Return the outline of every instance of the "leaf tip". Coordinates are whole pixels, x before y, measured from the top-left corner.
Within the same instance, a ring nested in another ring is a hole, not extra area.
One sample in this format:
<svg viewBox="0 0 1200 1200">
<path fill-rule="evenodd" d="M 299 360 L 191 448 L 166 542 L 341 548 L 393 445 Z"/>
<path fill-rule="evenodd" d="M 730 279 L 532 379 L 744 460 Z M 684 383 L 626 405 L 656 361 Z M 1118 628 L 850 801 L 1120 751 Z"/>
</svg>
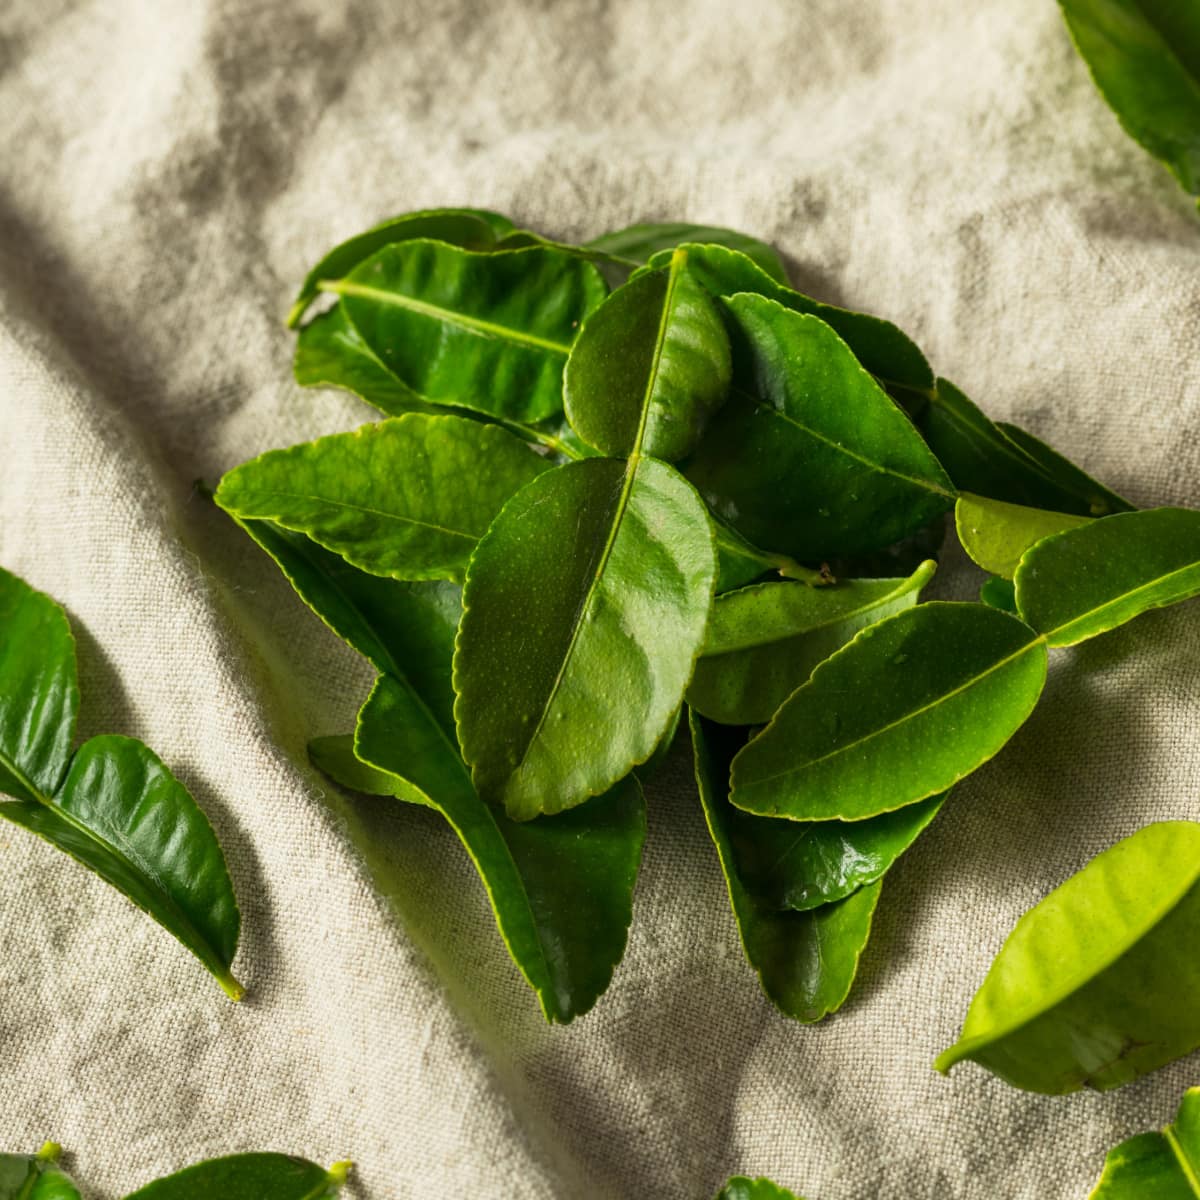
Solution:
<svg viewBox="0 0 1200 1200">
<path fill-rule="evenodd" d="M 46 1140 L 35 1156 L 37 1160 L 54 1164 L 59 1160 L 62 1154 L 62 1147 L 59 1143 Z"/>
<path fill-rule="evenodd" d="M 299 324 L 308 306 L 309 298 L 302 297 L 297 299 L 289 311 L 285 319 L 285 328 L 290 329 L 295 329 Z"/>
<path fill-rule="evenodd" d="M 329 1182 L 336 1187 L 341 1187 L 347 1180 L 348 1175 L 354 1165 L 351 1160 L 340 1160 L 330 1166 L 327 1173 Z"/>
</svg>

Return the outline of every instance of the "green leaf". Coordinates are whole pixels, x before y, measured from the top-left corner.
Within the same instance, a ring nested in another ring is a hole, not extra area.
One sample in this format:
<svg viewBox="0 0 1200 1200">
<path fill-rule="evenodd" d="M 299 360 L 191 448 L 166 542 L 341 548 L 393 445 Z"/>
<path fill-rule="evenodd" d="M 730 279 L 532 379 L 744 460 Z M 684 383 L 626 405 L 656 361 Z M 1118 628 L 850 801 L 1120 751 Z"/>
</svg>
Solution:
<svg viewBox="0 0 1200 1200">
<path fill-rule="evenodd" d="M 1030 714 L 1041 692 L 1047 669 L 1046 645 L 1030 628 L 1009 614 L 979 604 L 937 602 L 918 605 L 871 626 L 819 666 L 734 762 L 732 803 L 746 811 L 798 820 L 863 820 L 943 792 L 997 753 Z"/>
<path fill-rule="evenodd" d="M 816 1022 L 841 1007 L 847 997 L 857 971 L 859 959 L 868 938 L 881 884 L 876 882 L 861 888 L 844 900 L 807 911 L 780 911 L 748 891 L 738 873 L 730 832 L 732 810 L 728 800 L 729 763 L 745 733 L 706 722 L 695 713 L 689 713 L 697 783 L 706 821 L 720 860 L 739 933 L 748 962 L 758 974 L 763 991 L 783 1014 L 806 1023 Z"/>
<path fill-rule="evenodd" d="M 627 457 L 638 444 L 644 453 L 672 463 L 694 450 L 711 416 L 726 399 L 730 378 L 730 348 L 722 319 L 709 295 L 687 272 L 685 251 L 674 252 L 668 269 L 640 273 L 612 294 L 585 322 L 568 360 L 564 386 L 564 409 L 577 435 L 605 455 Z"/>
<path fill-rule="evenodd" d="M 308 536 L 367 572 L 403 579 L 461 579 L 474 546 L 505 503 L 515 492 L 550 466 L 523 441 L 499 427 L 450 416 L 433 416 L 414 413 L 267 453 L 226 473 L 216 491 L 215 502 L 238 519 L 268 519 Z"/>
<path fill-rule="evenodd" d="M 864 367 L 884 383 L 925 394 L 934 387 L 934 375 L 922 352 L 900 329 L 886 320 L 819 302 L 786 286 L 786 280 L 773 278 L 743 253 L 717 245 L 684 244 L 691 273 L 714 295 L 729 299 L 737 293 L 754 293 L 770 299 L 793 311 L 818 317 L 831 327 L 847 344 Z M 650 267 L 661 266 L 666 255 L 658 255 L 650 260 Z"/>
<path fill-rule="evenodd" d="M 244 1153 L 210 1160 L 193 1165 L 177 1173 L 155 1181 L 127 1196 L 125 1200 L 229 1200 L 335 1200 L 345 1182 L 350 1164 L 343 1162 L 326 1169 L 303 1159 L 276 1153 Z"/>
<path fill-rule="evenodd" d="M 240 926 L 240 917 L 224 858 L 210 824 L 191 796 L 150 749 L 135 739 L 108 734 L 90 739 L 67 761 L 77 701 L 74 647 L 64 612 L 54 601 L 0 569 L 0 789 L 14 798 L 0 803 L 0 816 L 42 837 L 104 878 L 193 952 L 234 1000 L 243 990 L 230 973 Z"/>
<path fill-rule="evenodd" d="M 1194 1200 L 1200 1193 L 1200 1088 L 1192 1088 L 1185 1093 L 1174 1122 L 1161 1131 L 1142 1134 L 1126 1140 L 1108 1152 L 1101 1177 L 1088 1200 Z"/>
<path fill-rule="evenodd" d="M 1120 1086 L 1200 1047 L 1200 1011 L 1195 1004 L 1200 972 L 1194 949 L 1200 930 L 1200 824 L 1184 821 L 1153 823 L 1102 853 L 1021 918 L 1003 946 L 971 1004 L 958 1042 L 939 1057 L 935 1067 L 944 1073 L 961 1060 L 971 1059 L 1018 1088 L 1047 1094 L 1063 1094 L 1086 1086 L 1102 1091 Z"/>
<path fill-rule="evenodd" d="M 743 1176 L 730 1177 L 715 1200 L 803 1200 L 793 1193 L 764 1177 L 753 1179 Z"/>
<path fill-rule="evenodd" d="M 480 794 L 518 819 L 559 812 L 607 790 L 651 755 L 682 701 L 704 633 L 716 571 L 712 534 L 700 497 L 670 466 L 636 454 L 627 462 L 594 458 L 561 466 L 533 481 L 506 505 L 476 549 L 468 569 L 454 667 L 458 737 Z"/>
<path fill-rule="evenodd" d="M 837 334 L 819 318 L 793 312 L 768 299 L 743 293 L 726 302 L 733 344 L 734 380 L 730 400 L 716 416 L 685 471 L 717 514 L 753 542 L 813 563 L 835 555 L 864 553 L 890 544 L 923 526 L 954 503 L 953 486 L 908 419 L 865 370 Z"/>
<path fill-rule="evenodd" d="M 70 1177 L 57 1166 L 62 1147 L 48 1141 L 36 1155 L 0 1154 L 0 1200 L 81 1200 L 80 1194 Z"/>
<path fill-rule="evenodd" d="M 973 561 L 986 571 L 1010 580 L 1023 554 L 1042 538 L 1089 523 L 1090 518 L 1026 507 L 963 492 L 956 503 L 955 518 L 958 537 L 964 549 Z"/>
<path fill-rule="evenodd" d="M 1041 540 L 1023 556 L 1014 576 L 1016 600 L 1021 617 L 1042 634 L 1050 646 L 1070 646 L 1119 626 L 1147 610 L 1183 601 L 1200 593 L 1200 510 L 1161 508 L 1115 515 Z"/>
<path fill-rule="evenodd" d="M 932 577 L 937 565 L 928 560 L 908 579 L 850 580 L 830 587 L 814 588 L 787 582 L 768 582 L 724 594 L 715 600 L 709 620 L 703 650 L 687 694 L 688 703 L 702 715 L 729 725 L 764 724 L 816 667 L 868 625 L 916 603 L 920 591 Z"/>
<path fill-rule="evenodd" d="M 1097 86 L 1128 135 L 1166 165 L 1187 192 L 1200 194 L 1200 12 L 1190 0 L 1059 0 L 1074 45 L 1087 64 Z"/>
<path fill-rule="evenodd" d="M 569 253 L 543 246 L 493 253 L 474 253 L 439 242 L 418 239 L 385 246 L 341 278 L 321 280 L 322 289 L 340 295 L 346 318 L 375 359 L 423 402 L 473 408 L 493 416 L 523 422 L 546 419 L 561 409 L 562 372 L 579 323 L 604 299 L 608 288 L 594 266 Z"/>
<path fill-rule="evenodd" d="M 417 238 L 438 240 L 472 250 L 488 250 L 514 226 L 507 218 L 487 210 L 446 208 L 414 212 L 390 219 L 341 243 L 325 255 L 308 273 L 287 319 L 288 327 L 295 327 L 318 292 L 322 280 L 339 278 L 348 274 L 361 262 L 385 246 Z"/>
<path fill-rule="evenodd" d="M 1017 615 L 1014 584 L 1008 579 L 991 577 L 981 585 L 979 596 L 981 602 L 991 607 Z"/>
<path fill-rule="evenodd" d="M 953 384 L 941 378 L 918 422 L 924 438 L 958 489 L 1010 503 L 1084 516 L 1098 516 L 1130 509 L 1130 505 L 1044 444 L 1015 426 L 994 423 Z"/>
<path fill-rule="evenodd" d="M 585 244 L 589 248 L 640 263 L 646 263 L 659 254 L 669 255 L 676 247 L 686 244 L 710 244 L 731 249 L 747 259 L 770 279 L 782 284 L 787 284 L 787 273 L 781 259 L 774 249 L 757 238 L 723 227 L 683 223 L 639 223 L 598 237 Z"/>
</svg>

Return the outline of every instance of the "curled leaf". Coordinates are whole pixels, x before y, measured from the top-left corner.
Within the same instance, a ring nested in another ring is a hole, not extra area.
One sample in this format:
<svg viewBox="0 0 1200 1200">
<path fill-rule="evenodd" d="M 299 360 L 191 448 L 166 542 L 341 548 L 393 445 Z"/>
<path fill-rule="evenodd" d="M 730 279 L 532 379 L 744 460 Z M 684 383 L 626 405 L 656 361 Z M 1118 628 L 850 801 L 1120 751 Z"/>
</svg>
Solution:
<svg viewBox="0 0 1200 1200">
<path fill-rule="evenodd" d="M 1086 524 L 1089 518 L 1025 507 L 965 493 L 959 496 L 955 511 L 956 530 L 963 548 L 976 564 L 985 570 L 1010 581 L 1024 552 L 1044 537 Z"/>
</svg>

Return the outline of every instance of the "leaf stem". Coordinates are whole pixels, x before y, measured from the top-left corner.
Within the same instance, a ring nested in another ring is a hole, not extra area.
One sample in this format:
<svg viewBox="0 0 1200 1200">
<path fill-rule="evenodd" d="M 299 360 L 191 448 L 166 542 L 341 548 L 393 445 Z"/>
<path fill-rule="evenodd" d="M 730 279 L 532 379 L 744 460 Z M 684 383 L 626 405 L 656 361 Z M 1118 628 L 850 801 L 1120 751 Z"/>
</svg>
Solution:
<svg viewBox="0 0 1200 1200">
<path fill-rule="evenodd" d="M 57 1163 L 62 1153 L 62 1148 L 60 1144 L 52 1141 L 46 1141 L 39 1150 L 35 1156 L 38 1161 L 46 1162 L 52 1164 Z"/>
<path fill-rule="evenodd" d="M 341 1160 L 331 1165 L 327 1173 L 329 1182 L 340 1188 L 346 1181 L 349 1173 L 353 1166 L 352 1160 Z"/>
</svg>

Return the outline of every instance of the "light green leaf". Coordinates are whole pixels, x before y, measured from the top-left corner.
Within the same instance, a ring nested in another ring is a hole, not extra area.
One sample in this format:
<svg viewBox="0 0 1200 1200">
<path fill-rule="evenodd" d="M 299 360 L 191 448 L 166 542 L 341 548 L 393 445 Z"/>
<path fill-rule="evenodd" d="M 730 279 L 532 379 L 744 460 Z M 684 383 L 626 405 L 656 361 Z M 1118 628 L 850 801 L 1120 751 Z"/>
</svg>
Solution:
<svg viewBox="0 0 1200 1200">
<path fill-rule="evenodd" d="M 1127 133 L 1169 168 L 1187 192 L 1200 194 L 1200 11 L 1191 0 L 1059 0 L 1069 31 L 1095 82 Z"/>
<path fill-rule="evenodd" d="M 343 277 L 321 280 L 321 289 L 339 294 L 346 319 L 377 361 L 423 402 L 459 405 L 520 423 L 549 418 L 561 409 L 562 372 L 579 323 L 604 299 L 608 288 L 594 266 L 571 254 L 544 246 L 493 253 L 474 253 L 439 242 L 417 239 L 383 247 Z"/>
<path fill-rule="evenodd" d="M 513 229 L 512 222 L 500 215 L 486 210 L 445 208 L 413 212 L 390 219 L 341 243 L 325 255 L 308 273 L 287 319 L 288 327 L 296 326 L 319 291 L 321 280 L 340 278 L 348 274 L 361 262 L 385 246 L 417 238 L 438 240 L 472 250 L 490 250 L 498 239 Z"/>
<path fill-rule="evenodd" d="M 561 811 L 609 789 L 652 753 L 681 703 L 704 633 L 716 571 L 712 534 L 700 497 L 670 466 L 636 454 L 627 461 L 591 459 L 562 466 L 536 479 L 508 502 L 476 549 L 467 572 L 454 668 L 458 737 L 480 794 L 518 820 Z"/>
<path fill-rule="evenodd" d="M 698 238 L 682 247 L 688 255 L 690 272 L 713 294 L 725 298 L 741 293 L 754 293 L 770 299 L 793 311 L 819 317 L 845 341 L 864 368 L 886 385 L 926 394 L 934 386 L 934 375 L 922 352 L 900 329 L 887 320 L 821 303 L 786 286 L 786 279 L 774 280 L 743 253 L 719 245 L 697 244 Z M 664 252 L 650 260 L 650 267 L 664 266 L 666 256 Z"/>
<path fill-rule="evenodd" d="M 499 427 L 450 416 L 433 416 L 414 413 L 267 453 L 225 473 L 215 495 L 217 504 L 240 519 L 267 519 L 304 534 L 367 572 L 403 579 L 460 579 L 475 545 L 509 497 L 550 465 L 524 442 Z"/>
<path fill-rule="evenodd" d="M 682 223 L 639 223 L 598 237 L 587 243 L 587 247 L 627 259 L 632 262 L 647 263 L 657 255 L 669 255 L 674 248 L 685 244 L 710 245 L 728 248 L 746 258 L 770 279 L 782 284 L 787 284 L 787 273 L 781 259 L 774 249 L 757 238 L 723 227 Z"/>
<path fill-rule="evenodd" d="M 849 994 L 870 929 L 881 886 L 879 881 L 865 886 L 842 901 L 806 911 L 779 911 L 749 892 L 739 876 L 729 828 L 732 811 L 728 798 L 729 762 L 745 734 L 740 731 L 712 724 L 692 712 L 689 717 L 694 748 L 697 784 L 709 831 L 717 851 L 746 957 L 758 975 L 765 995 L 786 1015 L 805 1023 L 816 1022 L 841 1007 Z"/>
<path fill-rule="evenodd" d="M 802 1200 L 802 1198 L 764 1177 L 753 1179 L 744 1176 L 730 1177 L 715 1200 Z"/>
<path fill-rule="evenodd" d="M 718 596 L 710 614 L 703 650 L 687 694 L 688 703 L 702 715 L 729 725 L 765 724 L 792 692 L 809 678 L 813 669 L 867 626 L 916 603 L 918 595 L 934 574 L 936 564 L 927 560 L 910 578 L 849 580 L 822 589 L 796 583 L 767 582 Z"/>
<path fill-rule="evenodd" d="M 36 1155 L 0 1154 L 0 1200 L 81 1200 L 80 1193 L 69 1176 L 57 1166 L 62 1149 L 55 1143 L 47 1142 Z"/>
<path fill-rule="evenodd" d="M 938 1058 L 936 1068 L 944 1073 L 960 1061 L 971 1059 L 1020 1089 L 1060 1095 L 1086 1086 L 1103 1091 L 1122 1085 L 1200 1047 L 1200 1011 L 1194 1002 L 1200 985 L 1200 963 L 1193 950 L 1200 933 L 1200 824 L 1184 821 L 1153 823 L 1102 853 L 1022 917 L 1000 951 L 968 1011 L 959 1040 Z"/>
<path fill-rule="evenodd" d="M 106 734 L 91 739 L 69 758 L 77 698 L 74 646 L 63 609 L 10 573 L 0 570 L 0 789 L 14 798 L 0 803 L 0 816 L 37 834 L 107 880 L 194 953 L 233 999 L 240 999 L 243 990 L 230 973 L 240 926 L 240 917 L 222 852 L 208 821 L 191 796 L 150 749 L 135 739 Z"/>
<path fill-rule="evenodd" d="M 1047 669 L 1046 645 L 1030 628 L 1009 614 L 979 604 L 935 602 L 918 605 L 871 626 L 819 666 L 734 761 L 732 803 L 746 811 L 796 820 L 860 820 L 899 808 L 944 791 L 997 753 L 1030 714 L 1041 692 Z"/>
<path fill-rule="evenodd" d="M 1200 510 L 1161 508 L 1115 515 L 1041 540 L 1024 555 L 1014 575 L 1016 600 L 1020 616 L 1040 632 L 1051 646 L 1069 646 L 1117 627 L 1145 611 L 1182 601 L 1200 593 Z"/>
<path fill-rule="evenodd" d="M 818 318 L 793 312 L 762 296 L 741 294 L 727 301 L 734 355 L 734 381 L 729 401 L 716 416 L 685 470 L 715 512 L 751 541 L 810 562 L 871 551 L 898 541 L 950 507 L 954 499 L 953 486 L 906 416 L 868 374 L 836 333 Z"/>
<path fill-rule="evenodd" d="M 1174 1121 L 1161 1131 L 1142 1134 L 1126 1140 L 1108 1152 L 1101 1177 L 1088 1200 L 1194 1200 L 1200 1193 L 1200 1088 L 1192 1088 L 1186 1092 Z"/>
<path fill-rule="evenodd" d="M 327 1169 L 303 1159 L 276 1153 L 246 1153 L 210 1160 L 195 1164 L 177 1173 L 155 1181 L 127 1196 L 125 1200 L 267 1200 L 335 1200 L 346 1180 L 351 1165 L 347 1162 L 338 1163 Z"/>
<path fill-rule="evenodd" d="M 974 562 L 986 571 L 1010 580 L 1023 554 L 1042 538 L 1089 523 L 1090 518 L 1026 507 L 963 492 L 956 503 L 955 517 L 957 533 L 964 549 Z"/>
<path fill-rule="evenodd" d="M 686 252 L 675 251 L 667 269 L 640 273 L 619 289 L 587 318 L 570 354 L 563 383 L 565 412 L 576 433 L 588 444 L 608 456 L 627 457 L 637 445 L 647 454 L 671 462 L 684 457 L 695 447 L 713 412 L 725 401 L 730 379 L 730 350 L 724 324 L 711 298 L 686 270 Z"/>
</svg>

